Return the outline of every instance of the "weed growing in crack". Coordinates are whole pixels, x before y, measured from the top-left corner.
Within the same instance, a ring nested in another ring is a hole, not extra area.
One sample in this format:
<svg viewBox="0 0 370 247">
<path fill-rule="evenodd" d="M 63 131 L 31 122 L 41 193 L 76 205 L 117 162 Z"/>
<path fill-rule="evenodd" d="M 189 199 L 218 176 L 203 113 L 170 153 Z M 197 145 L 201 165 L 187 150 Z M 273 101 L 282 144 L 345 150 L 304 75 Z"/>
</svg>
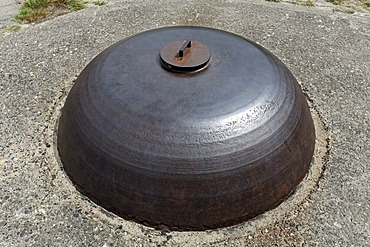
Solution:
<svg viewBox="0 0 370 247">
<path fill-rule="evenodd" d="M 24 23 L 28 23 L 37 21 L 48 17 L 48 9 L 53 6 L 57 6 L 75 11 L 85 8 L 86 2 L 79 0 L 25 0 L 21 6 L 19 12 L 14 19 L 19 22 Z"/>
</svg>

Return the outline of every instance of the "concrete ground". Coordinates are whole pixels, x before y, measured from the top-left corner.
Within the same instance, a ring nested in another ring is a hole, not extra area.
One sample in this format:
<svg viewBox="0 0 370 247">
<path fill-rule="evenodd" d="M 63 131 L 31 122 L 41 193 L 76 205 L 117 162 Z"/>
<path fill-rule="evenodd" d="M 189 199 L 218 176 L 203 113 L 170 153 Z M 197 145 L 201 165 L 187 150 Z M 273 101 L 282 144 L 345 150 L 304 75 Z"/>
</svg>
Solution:
<svg viewBox="0 0 370 247">
<path fill-rule="evenodd" d="M 145 0 L 125 1 L 111 0 L 107 6 L 95 6 L 39 24 L 26 26 L 19 31 L 0 38 L 0 246 L 370 246 L 370 161 L 370 18 L 365 15 L 350 15 L 312 8 L 256 1 L 228 0 L 203 1 L 165 0 L 151 1 Z M 61 108 L 74 79 L 93 57 L 112 44 L 126 37 L 145 30 L 171 25 L 192 25 L 212 27 L 233 32 L 258 42 L 278 56 L 291 70 L 301 84 L 312 106 L 318 132 L 317 150 L 311 171 L 300 187 L 289 199 L 277 208 L 259 217 L 237 226 L 202 232 L 180 232 L 160 231 L 121 219 L 107 212 L 80 195 L 65 175 L 55 155 L 54 128 Z"/>
<path fill-rule="evenodd" d="M 22 0 L 1 0 L 0 3 L 0 27 L 2 26 L 14 24 L 14 21 L 12 20 L 14 16 L 18 11 Z"/>
</svg>

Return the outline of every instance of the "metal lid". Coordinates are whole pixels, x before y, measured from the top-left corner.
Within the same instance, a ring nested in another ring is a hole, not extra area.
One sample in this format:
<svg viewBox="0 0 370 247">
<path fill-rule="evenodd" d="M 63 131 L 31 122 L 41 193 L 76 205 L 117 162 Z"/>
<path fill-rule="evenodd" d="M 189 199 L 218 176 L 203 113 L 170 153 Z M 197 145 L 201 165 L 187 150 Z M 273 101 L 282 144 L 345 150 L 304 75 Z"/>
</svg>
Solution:
<svg viewBox="0 0 370 247">
<path fill-rule="evenodd" d="M 181 40 L 172 42 L 164 46 L 160 51 L 160 57 L 161 63 L 165 69 L 174 72 L 182 73 L 186 73 L 197 72 L 207 67 L 211 57 L 210 51 L 206 46 L 201 43 L 195 41 L 185 40 L 185 41 Z"/>
<path fill-rule="evenodd" d="M 274 207 L 291 193 L 308 171 L 314 148 L 315 136 L 313 123 L 308 106 L 300 87 L 291 73 L 274 55 L 255 43 L 234 34 L 214 29 L 195 27 L 171 27 L 148 31 L 122 40 L 99 54 L 80 74 L 67 99 L 60 119 L 58 131 L 58 148 L 65 170 L 75 184 L 94 201 L 121 216 L 161 228 L 200 230 L 236 224 Z"/>
</svg>

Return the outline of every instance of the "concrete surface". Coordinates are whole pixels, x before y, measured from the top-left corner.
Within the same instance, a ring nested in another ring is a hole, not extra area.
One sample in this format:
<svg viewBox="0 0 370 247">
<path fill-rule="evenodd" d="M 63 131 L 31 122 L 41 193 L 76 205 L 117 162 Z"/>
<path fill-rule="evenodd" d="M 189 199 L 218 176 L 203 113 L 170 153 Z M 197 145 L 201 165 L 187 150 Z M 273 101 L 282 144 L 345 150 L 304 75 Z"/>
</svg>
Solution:
<svg viewBox="0 0 370 247">
<path fill-rule="evenodd" d="M 18 32 L 0 38 L 0 246 L 272 246 L 370 246 L 370 185 L 369 181 L 370 139 L 370 21 L 368 17 L 355 16 L 284 4 L 239 0 L 217 1 L 164 1 L 117 1 L 111 0 L 107 6 L 95 6 L 39 24 L 27 26 Z M 318 141 L 327 154 L 314 157 L 322 164 L 316 166 L 319 173 L 303 182 L 303 187 L 307 184 L 307 190 L 298 189 L 288 200 L 276 209 L 241 225 L 206 232 L 177 232 L 159 231 L 123 220 L 101 209 L 79 194 L 68 180 L 58 162 L 54 152 L 54 128 L 62 105 L 75 77 L 90 60 L 104 49 L 119 40 L 135 33 L 154 28 L 168 25 L 197 25 L 218 28 L 236 33 L 256 41 L 280 57 L 296 76 L 324 125 L 325 131 L 318 136 Z"/>
<path fill-rule="evenodd" d="M 7 25 L 10 25 L 15 23 L 13 20 L 13 18 L 17 13 L 20 7 L 20 2 L 21 4 L 22 0 L 1 0 L 0 3 L 0 27 Z"/>
</svg>

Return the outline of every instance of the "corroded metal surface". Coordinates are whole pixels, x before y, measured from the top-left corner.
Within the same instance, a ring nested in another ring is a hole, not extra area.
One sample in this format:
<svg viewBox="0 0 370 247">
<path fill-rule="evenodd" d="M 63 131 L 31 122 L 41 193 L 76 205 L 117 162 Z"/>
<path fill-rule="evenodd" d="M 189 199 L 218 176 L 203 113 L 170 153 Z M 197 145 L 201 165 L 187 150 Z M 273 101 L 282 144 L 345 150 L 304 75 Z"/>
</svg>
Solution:
<svg viewBox="0 0 370 247">
<path fill-rule="evenodd" d="M 194 27 L 173 27 L 148 31 L 118 42 L 100 54 L 82 71 L 68 97 L 60 119 L 58 131 L 58 150 L 66 172 L 81 191 L 102 206 L 123 217 L 156 227 L 186 230 L 198 230 L 221 227 L 238 223 L 255 216 L 276 206 L 290 194 L 307 173 L 314 149 L 315 132 L 308 106 L 300 87 L 291 73 L 276 57 L 260 46 L 239 36 L 213 29 Z M 164 70 L 160 61 L 160 49 L 175 40 L 196 40 L 208 47 L 213 57 L 205 70 L 189 74 L 174 73 Z"/>
<path fill-rule="evenodd" d="M 177 41 L 171 42 L 163 47 L 160 51 L 160 60 L 163 67 L 167 70 L 172 72 L 185 73 L 199 72 L 201 70 L 206 68 L 210 60 L 211 56 L 209 49 L 203 44 L 195 41 L 184 40 Z"/>
</svg>

